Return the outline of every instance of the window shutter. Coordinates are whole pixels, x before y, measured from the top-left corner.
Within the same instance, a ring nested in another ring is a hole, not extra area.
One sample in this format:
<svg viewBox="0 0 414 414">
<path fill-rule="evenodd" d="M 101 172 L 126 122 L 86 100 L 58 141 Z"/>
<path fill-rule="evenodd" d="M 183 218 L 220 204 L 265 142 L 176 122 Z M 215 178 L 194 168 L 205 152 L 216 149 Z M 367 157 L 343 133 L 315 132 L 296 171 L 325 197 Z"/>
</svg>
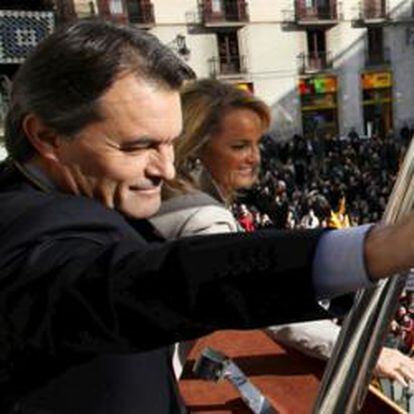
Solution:
<svg viewBox="0 0 414 414">
<path fill-rule="evenodd" d="M 125 23 L 128 22 L 128 17 L 126 0 L 99 0 L 98 3 L 99 13 L 103 18 L 117 22 Z"/>
<path fill-rule="evenodd" d="M 246 1 L 244 0 L 237 0 L 237 16 L 240 21 L 242 21 L 246 20 L 247 16 L 247 8 Z"/>
</svg>

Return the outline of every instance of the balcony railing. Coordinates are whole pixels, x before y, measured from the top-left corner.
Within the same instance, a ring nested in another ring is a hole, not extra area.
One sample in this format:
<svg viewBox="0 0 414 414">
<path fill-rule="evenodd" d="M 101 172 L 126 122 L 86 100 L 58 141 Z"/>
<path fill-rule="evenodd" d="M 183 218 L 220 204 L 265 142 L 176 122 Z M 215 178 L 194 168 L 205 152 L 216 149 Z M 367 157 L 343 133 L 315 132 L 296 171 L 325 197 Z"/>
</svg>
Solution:
<svg viewBox="0 0 414 414">
<path fill-rule="evenodd" d="M 359 4 L 359 19 L 364 20 L 379 20 L 387 18 L 387 10 L 385 2 L 381 1 L 366 1 Z"/>
<path fill-rule="evenodd" d="M 389 65 L 391 61 L 390 53 L 390 49 L 388 47 L 384 47 L 383 51 L 381 52 L 374 53 L 372 52 L 366 51 L 365 56 L 365 62 L 366 66 L 374 66 Z"/>
<path fill-rule="evenodd" d="M 229 0 L 225 0 L 222 4 L 222 8 L 219 10 L 214 10 L 211 5 L 204 1 L 201 2 L 201 13 L 204 24 L 237 23 L 244 23 L 249 21 L 248 5 L 246 1 Z"/>
<path fill-rule="evenodd" d="M 247 72 L 245 61 L 245 56 L 237 55 L 231 55 L 221 58 L 217 57 L 213 57 L 208 59 L 209 71 L 211 77 L 225 76 L 229 76 L 234 75 L 243 74 Z"/>
<path fill-rule="evenodd" d="M 309 22 L 334 21 L 338 20 L 340 14 L 338 10 L 339 8 L 339 4 L 337 4 L 336 0 L 332 0 L 327 4 L 324 2 L 315 2 L 309 7 L 304 0 L 296 0 L 295 5 L 295 20 L 302 23 Z"/>
<path fill-rule="evenodd" d="M 385 24 L 390 22 L 390 16 L 387 9 L 385 1 L 381 0 L 367 0 L 367 1 L 359 3 L 358 7 L 354 9 L 352 21 L 352 25 L 355 27 L 364 27 L 373 25 L 376 26 Z"/>
<path fill-rule="evenodd" d="M 298 61 L 299 71 L 302 73 L 311 73 L 323 71 L 332 68 L 332 56 L 331 52 L 313 52 L 311 53 L 301 53 L 298 57 Z"/>
<path fill-rule="evenodd" d="M 97 0 L 99 16 L 105 19 L 123 24 L 128 22 L 128 17 L 126 4 L 126 0 Z"/>
<path fill-rule="evenodd" d="M 129 22 L 140 25 L 154 25 L 155 23 L 154 11 L 154 7 L 152 3 L 139 4 L 136 0 L 137 7 L 133 8 L 128 4 L 128 8 Z"/>
</svg>

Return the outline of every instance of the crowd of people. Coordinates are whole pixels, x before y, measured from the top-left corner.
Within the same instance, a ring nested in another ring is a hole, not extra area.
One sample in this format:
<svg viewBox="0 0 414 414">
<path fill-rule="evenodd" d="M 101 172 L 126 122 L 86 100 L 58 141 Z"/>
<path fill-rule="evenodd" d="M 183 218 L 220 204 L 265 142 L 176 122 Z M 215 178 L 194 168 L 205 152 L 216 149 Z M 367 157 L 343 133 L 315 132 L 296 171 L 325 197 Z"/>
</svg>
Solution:
<svg viewBox="0 0 414 414">
<path fill-rule="evenodd" d="M 362 139 L 354 132 L 344 139 L 326 140 L 320 138 L 306 139 L 296 134 L 291 141 L 277 142 L 265 136 L 262 143 L 262 169 L 259 183 L 254 189 L 241 194 L 234 207 L 237 217 L 242 218 L 242 222 L 251 222 L 250 228 L 259 228 L 273 226 L 280 228 L 288 228 L 343 227 L 374 222 L 380 219 L 393 186 L 401 162 L 408 146 L 408 141 L 402 131 L 398 137 L 391 133 L 384 137 L 374 137 L 370 139 Z"/>
<path fill-rule="evenodd" d="M 411 354 L 414 342 L 414 292 L 410 290 L 404 292 L 400 299 L 399 306 L 397 310 L 395 318 L 391 324 L 390 334 L 388 336 L 386 341 L 388 346 L 399 349 L 407 354 Z"/>
</svg>

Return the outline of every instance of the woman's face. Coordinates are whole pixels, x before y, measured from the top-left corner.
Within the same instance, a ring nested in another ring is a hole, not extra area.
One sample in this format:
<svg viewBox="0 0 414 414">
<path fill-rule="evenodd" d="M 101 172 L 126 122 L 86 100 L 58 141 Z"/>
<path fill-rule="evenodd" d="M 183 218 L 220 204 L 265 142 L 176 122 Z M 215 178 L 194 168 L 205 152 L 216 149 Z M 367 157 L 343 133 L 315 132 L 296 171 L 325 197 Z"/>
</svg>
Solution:
<svg viewBox="0 0 414 414">
<path fill-rule="evenodd" d="M 221 189 L 227 194 L 237 190 L 250 188 L 255 182 L 258 175 L 260 164 L 260 153 L 259 148 L 260 140 L 265 130 L 264 130 L 262 121 L 257 113 L 249 109 L 233 109 L 224 115 L 221 121 L 218 131 L 212 135 L 202 154 L 201 159 L 203 163 Z"/>
</svg>

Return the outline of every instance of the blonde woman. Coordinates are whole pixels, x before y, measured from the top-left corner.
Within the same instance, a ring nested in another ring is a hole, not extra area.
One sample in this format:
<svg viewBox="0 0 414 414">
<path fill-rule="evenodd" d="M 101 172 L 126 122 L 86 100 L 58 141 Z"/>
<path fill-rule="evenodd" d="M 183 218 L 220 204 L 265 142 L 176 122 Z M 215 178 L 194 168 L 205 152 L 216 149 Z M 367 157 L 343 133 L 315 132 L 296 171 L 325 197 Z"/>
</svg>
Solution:
<svg viewBox="0 0 414 414">
<path fill-rule="evenodd" d="M 233 200 L 238 190 L 251 187 L 257 179 L 260 163 L 260 153 L 259 146 L 261 137 L 270 125 L 270 113 L 268 107 L 261 101 L 252 95 L 231 85 L 214 80 L 206 79 L 187 84 L 182 91 L 181 96 L 183 112 L 183 132 L 176 146 L 176 166 L 177 176 L 164 190 L 165 201 L 159 214 L 153 221 L 163 235 L 169 239 L 198 234 L 227 232 L 240 230 L 233 216 L 227 208 Z"/>
<path fill-rule="evenodd" d="M 175 239 L 188 236 L 243 231 L 227 207 L 233 202 L 238 190 L 250 188 L 257 181 L 260 164 L 260 140 L 269 127 L 271 121 L 270 110 L 266 104 L 251 94 L 232 85 L 211 79 L 206 79 L 188 83 L 181 92 L 181 97 L 183 112 L 183 132 L 176 144 L 176 177 L 164 190 L 164 202 L 158 214 L 151 221 L 161 234 L 167 239 Z M 298 323 L 269 328 L 276 339 L 314 357 L 325 359 L 329 358 L 340 329 L 332 320 Z M 377 374 L 398 380 L 405 385 L 408 379 L 414 380 L 414 362 L 396 350 L 384 348 L 376 368 Z M 179 346 L 174 358 L 174 366 L 177 376 L 180 375 L 190 344 L 186 343 Z"/>
</svg>

